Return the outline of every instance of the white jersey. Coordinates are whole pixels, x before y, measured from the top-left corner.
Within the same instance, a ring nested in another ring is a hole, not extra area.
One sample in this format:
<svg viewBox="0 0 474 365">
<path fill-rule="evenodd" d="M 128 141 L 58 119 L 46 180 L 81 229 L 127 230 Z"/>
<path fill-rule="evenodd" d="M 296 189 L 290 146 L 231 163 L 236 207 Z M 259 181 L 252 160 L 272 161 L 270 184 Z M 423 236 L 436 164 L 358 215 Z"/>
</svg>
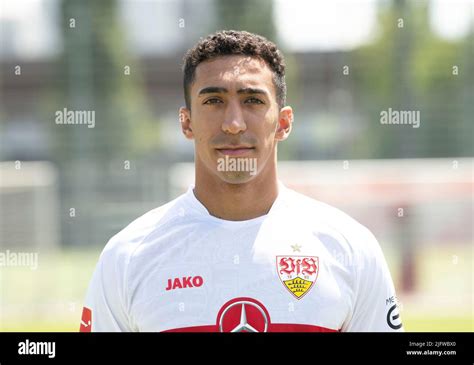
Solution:
<svg viewBox="0 0 474 365">
<path fill-rule="evenodd" d="M 288 189 L 280 183 L 278 196 L 267 215 L 245 221 L 228 221 L 213 217 L 194 195 L 192 188 L 176 199 L 147 213 L 133 222 L 109 241 L 102 253 L 92 278 L 85 302 L 80 331 L 161 331 L 226 332 L 235 331 L 274 332 L 380 331 L 403 331 L 398 312 L 394 287 L 382 252 L 374 236 L 363 226 L 339 210 Z"/>
</svg>

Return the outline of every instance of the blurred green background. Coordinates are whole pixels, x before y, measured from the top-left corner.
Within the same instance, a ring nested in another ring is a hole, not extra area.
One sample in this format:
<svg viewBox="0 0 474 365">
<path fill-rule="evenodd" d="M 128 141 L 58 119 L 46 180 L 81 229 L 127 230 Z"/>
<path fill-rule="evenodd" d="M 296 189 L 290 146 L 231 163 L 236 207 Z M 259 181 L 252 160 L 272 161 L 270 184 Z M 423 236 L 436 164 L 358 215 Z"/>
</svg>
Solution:
<svg viewBox="0 0 474 365">
<path fill-rule="evenodd" d="M 285 54 L 287 66 L 288 104 L 294 108 L 296 120 L 291 137 L 279 146 L 279 159 L 288 162 L 290 171 L 281 178 L 292 187 L 349 212 L 374 232 L 383 248 L 393 276 L 402 307 L 401 314 L 407 331 L 473 331 L 473 228 L 474 4 L 470 1 L 445 1 L 367 0 L 363 1 L 203 0 L 24 0 L 14 1 L 0 0 L 0 253 L 38 253 L 38 268 L 0 263 L 0 331 L 77 331 L 85 292 L 100 252 L 108 239 L 141 214 L 172 199 L 184 189 L 191 174 L 179 175 L 177 165 L 193 161 L 193 145 L 182 137 L 177 120 L 177 110 L 183 103 L 181 63 L 185 50 L 205 35 L 220 29 L 241 29 L 261 34 L 276 42 Z M 55 113 L 64 109 L 95 111 L 95 127 L 56 124 Z M 420 111 L 421 126 L 380 124 L 380 112 L 389 109 Z"/>
</svg>

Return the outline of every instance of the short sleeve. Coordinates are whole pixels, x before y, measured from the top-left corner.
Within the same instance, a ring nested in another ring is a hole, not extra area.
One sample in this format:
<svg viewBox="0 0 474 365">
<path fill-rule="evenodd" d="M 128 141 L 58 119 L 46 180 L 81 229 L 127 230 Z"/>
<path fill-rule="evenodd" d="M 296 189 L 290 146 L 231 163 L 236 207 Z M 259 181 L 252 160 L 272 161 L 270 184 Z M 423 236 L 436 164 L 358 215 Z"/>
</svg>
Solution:
<svg viewBox="0 0 474 365">
<path fill-rule="evenodd" d="M 344 324 L 342 330 L 349 332 L 385 332 L 404 331 L 399 312 L 398 300 L 396 296 L 393 282 L 385 259 L 382 251 L 375 237 L 364 227 L 365 232 L 362 236 L 363 238 L 360 243 L 360 250 L 356 257 L 354 268 L 354 300 L 352 312 Z"/>
<path fill-rule="evenodd" d="M 88 288 L 84 305 L 81 321 L 80 332 L 121 332 L 132 331 L 132 328 L 127 311 L 125 287 L 126 261 L 124 257 L 116 252 L 115 248 L 110 249 L 106 246 L 97 264 Z"/>
</svg>

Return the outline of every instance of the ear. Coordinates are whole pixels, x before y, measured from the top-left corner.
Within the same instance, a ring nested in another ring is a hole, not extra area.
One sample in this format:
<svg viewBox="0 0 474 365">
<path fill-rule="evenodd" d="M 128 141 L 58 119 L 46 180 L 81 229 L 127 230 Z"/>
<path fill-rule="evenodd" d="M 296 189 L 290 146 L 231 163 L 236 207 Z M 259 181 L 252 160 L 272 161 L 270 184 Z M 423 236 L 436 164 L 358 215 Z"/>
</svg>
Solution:
<svg viewBox="0 0 474 365">
<path fill-rule="evenodd" d="M 276 141 L 282 141 L 286 140 L 291 132 L 293 120 L 293 112 L 291 106 L 285 106 L 280 110 L 279 115 L 278 124 L 275 136 Z"/>
<path fill-rule="evenodd" d="M 179 110 L 179 118 L 181 126 L 182 131 L 186 138 L 189 139 L 194 139 L 194 137 L 191 125 L 191 111 L 185 107 L 181 107 Z"/>
</svg>

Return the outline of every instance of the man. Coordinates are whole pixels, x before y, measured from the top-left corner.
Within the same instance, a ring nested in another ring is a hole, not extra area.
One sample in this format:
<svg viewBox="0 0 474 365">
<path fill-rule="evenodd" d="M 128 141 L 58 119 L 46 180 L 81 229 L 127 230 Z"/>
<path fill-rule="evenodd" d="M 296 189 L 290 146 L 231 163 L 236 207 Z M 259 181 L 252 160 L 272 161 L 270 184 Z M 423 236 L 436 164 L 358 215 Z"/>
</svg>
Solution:
<svg viewBox="0 0 474 365">
<path fill-rule="evenodd" d="M 81 331 L 166 331 L 255 332 L 388 331 L 403 330 L 398 313 L 392 279 L 377 241 L 366 228 L 336 209 L 287 189 L 277 178 L 277 145 L 289 136 L 293 121 L 292 107 L 286 106 L 285 66 L 282 54 L 273 43 L 260 36 L 242 31 L 222 31 L 206 37 L 186 53 L 184 60 L 184 89 L 186 105 L 179 110 L 182 132 L 195 145 L 195 186 L 176 199 L 140 217 L 110 240 L 102 253 L 90 285 L 81 322 Z"/>
</svg>

